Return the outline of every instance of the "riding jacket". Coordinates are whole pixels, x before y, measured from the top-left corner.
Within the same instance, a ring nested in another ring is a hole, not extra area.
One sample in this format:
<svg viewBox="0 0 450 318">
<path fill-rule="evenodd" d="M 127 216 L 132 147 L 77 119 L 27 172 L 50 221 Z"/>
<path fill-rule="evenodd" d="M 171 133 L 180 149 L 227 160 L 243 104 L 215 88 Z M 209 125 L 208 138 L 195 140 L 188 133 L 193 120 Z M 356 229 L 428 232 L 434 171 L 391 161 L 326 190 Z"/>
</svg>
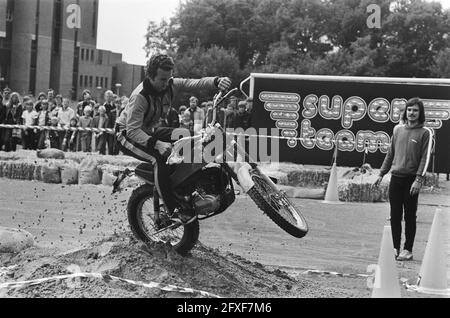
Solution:
<svg viewBox="0 0 450 318">
<path fill-rule="evenodd" d="M 174 78 L 170 80 L 167 88 L 161 92 L 157 92 L 152 86 L 148 78 L 138 85 L 132 93 L 128 103 L 116 121 L 116 131 L 121 132 L 126 131 L 126 136 L 135 142 L 143 146 L 152 148 L 157 140 L 152 136 L 155 129 L 163 125 L 164 120 L 167 116 L 168 111 L 172 104 L 173 97 L 177 95 L 180 91 L 193 92 L 197 92 L 200 90 L 211 90 L 218 87 L 219 77 L 205 77 L 200 79 L 192 79 Z"/>
</svg>

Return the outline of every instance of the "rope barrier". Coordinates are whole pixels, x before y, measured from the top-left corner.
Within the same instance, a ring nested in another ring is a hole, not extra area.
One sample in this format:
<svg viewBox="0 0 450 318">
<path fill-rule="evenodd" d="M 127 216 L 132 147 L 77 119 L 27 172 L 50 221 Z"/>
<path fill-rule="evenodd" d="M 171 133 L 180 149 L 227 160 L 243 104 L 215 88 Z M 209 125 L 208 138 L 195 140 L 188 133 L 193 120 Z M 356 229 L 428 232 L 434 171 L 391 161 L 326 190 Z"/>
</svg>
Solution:
<svg viewBox="0 0 450 318">
<path fill-rule="evenodd" d="M 58 281 L 67 279 L 84 278 L 95 278 L 100 279 L 107 283 L 114 282 L 120 282 L 151 289 L 156 288 L 165 291 L 199 295 L 212 298 L 221 298 L 220 296 L 204 291 L 167 284 L 152 282 L 147 283 L 121 278 L 106 274 L 98 273 L 72 273 L 74 274 L 61 275 L 32 280 L 12 282 L 2 283 L 0 285 L 0 290 L 4 289 L 8 290 L 12 289 L 29 287 L 52 281 Z"/>
<path fill-rule="evenodd" d="M 40 130 L 61 131 L 65 131 L 69 130 L 74 131 L 101 132 L 105 132 L 109 134 L 115 134 L 115 130 L 110 128 L 93 128 L 71 127 L 40 126 L 15 125 L 7 124 L 0 124 L 0 128 L 19 129 L 35 129 Z M 257 135 L 238 133 L 228 132 L 227 130 L 226 134 L 228 135 L 257 138 L 275 139 L 284 140 L 294 140 L 302 142 L 303 141 L 319 141 L 336 144 L 336 143 L 340 145 L 345 144 L 350 144 L 354 145 L 358 142 L 349 140 L 336 140 L 329 138 L 311 138 L 293 137 L 265 135 Z M 382 143 L 378 142 L 377 145 L 380 146 L 385 146 L 389 147 L 391 143 Z"/>
<path fill-rule="evenodd" d="M 69 130 L 74 131 L 78 131 L 99 132 L 105 132 L 113 134 L 115 133 L 115 130 L 110 128 L 92 128 L 86 127 L 88 128 L 78 127 L 66 127 L 44 126 L 36 126 L 18 125 L 4 124 L 0 124 L 0 128 L 21 129 L 35 129 L 40 130 L 61 131 L 65 131 Z"/>
</svg>

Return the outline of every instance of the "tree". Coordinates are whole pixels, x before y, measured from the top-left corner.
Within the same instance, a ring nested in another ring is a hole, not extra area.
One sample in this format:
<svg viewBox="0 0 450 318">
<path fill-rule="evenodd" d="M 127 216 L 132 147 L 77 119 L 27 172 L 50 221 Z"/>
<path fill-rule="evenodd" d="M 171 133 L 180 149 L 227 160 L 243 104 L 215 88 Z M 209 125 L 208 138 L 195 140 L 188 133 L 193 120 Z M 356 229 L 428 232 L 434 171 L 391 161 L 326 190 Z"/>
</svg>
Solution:
<svg viewBox="0 0 450 318">
<path fill-rule="evenodd" d="M 143 49 L 144 49 L 146 53 L 146 58 L 153 54 L 157 52 L 167 53 L 176 51 L 176 44 L 173 37 L 172 30 L 172 24 L 170 24 L 164 20 L 158 25 L 154 22 L 150 20 L 145 37 L 146 39 L 146 43 Z"/>
</svg>

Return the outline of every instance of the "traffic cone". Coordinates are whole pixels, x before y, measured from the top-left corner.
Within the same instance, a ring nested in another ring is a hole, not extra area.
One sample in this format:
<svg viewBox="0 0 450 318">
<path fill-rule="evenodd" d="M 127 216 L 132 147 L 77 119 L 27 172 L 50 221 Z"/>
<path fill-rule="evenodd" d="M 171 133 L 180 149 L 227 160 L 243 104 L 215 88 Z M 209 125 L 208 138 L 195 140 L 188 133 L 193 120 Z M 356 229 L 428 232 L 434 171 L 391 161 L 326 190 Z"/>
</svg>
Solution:
<svg viewBox="0 0 450 318">
<path fill-rule="evenodd" d="M 340 203 L 338 194 L 337 181 L 337 169 L 336 162 L 334 162 L 330 173 L 330 176 L 325 196 L 323 203 Z"/>
<path fill-rule="evenodd" d="M 395 260 L 393 243 L 392 239 L 391 226 L 384 226 L 384 228 L 377 268 L 375 275 L 375 279 L 372 294 L 372 298 L 401 298 L 398 273 Z"/>
<path fill-rule="evenodd" d="M 421 267 L 417 284 L 417 291 L 422 293 L 444 295 L 450 295 L 450 289 L 448 288 L 447 267 L 447 256 L 448 250 L 445 249 L 445 242 L 449 238 L 443 234 L 447 233 L 448 236 L 448 228 L 444 227 L 444 212 L 440 209 L 436 209 L 425 252 Z"/>
</svg>

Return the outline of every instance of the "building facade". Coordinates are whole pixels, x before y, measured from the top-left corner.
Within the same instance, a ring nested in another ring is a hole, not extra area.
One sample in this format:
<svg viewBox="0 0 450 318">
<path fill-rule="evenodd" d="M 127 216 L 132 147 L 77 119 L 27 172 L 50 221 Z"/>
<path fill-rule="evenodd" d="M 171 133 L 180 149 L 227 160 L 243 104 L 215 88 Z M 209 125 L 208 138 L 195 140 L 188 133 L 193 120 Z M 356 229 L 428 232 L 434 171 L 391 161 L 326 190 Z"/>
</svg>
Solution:
<svg viewBox="0 0 450 318">
<path fill-rule="evenodd" d="M 85 89 L 90 89 L 94 98 L 100 98 L 106 90 L 110 89 L 122 95 L 129 95 L 134 87 L 142 81 L 144 74 L 144 66 L 128 64 L 122 61 L 122 54 L 104 50 L 97 49 L 97 31 L 99 0 L 0 0 L 0 88 L 8 87 L 22 94 L 31 94 L 36 95 L 40 92 L 46 92 L 48 88 L 52 88 L 58 93 L 76 100 L 81 98 L 81 92 Z"/>
</svg>

